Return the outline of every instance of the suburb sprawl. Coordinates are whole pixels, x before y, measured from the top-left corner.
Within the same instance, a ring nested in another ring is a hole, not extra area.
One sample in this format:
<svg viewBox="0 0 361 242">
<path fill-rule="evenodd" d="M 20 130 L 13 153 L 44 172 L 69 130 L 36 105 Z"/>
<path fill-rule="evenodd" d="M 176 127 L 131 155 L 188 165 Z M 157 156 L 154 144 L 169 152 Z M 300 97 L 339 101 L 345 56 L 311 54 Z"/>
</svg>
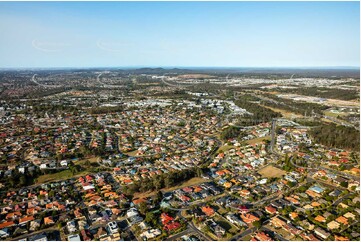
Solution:
<svg viewBox="0 0 361 242">
<path fill-rule="evenodd" d="M 281 240 L 360 240 L 359 149 L 359 73 L 347 70 L 275 71 L 243 71 L 215 69 L 197 70 L 150 68 L 137 69 L 31 70 L 0 71 L 0 204 L 0 240 L 253 240 L 258 241 Z"/>
</svg>

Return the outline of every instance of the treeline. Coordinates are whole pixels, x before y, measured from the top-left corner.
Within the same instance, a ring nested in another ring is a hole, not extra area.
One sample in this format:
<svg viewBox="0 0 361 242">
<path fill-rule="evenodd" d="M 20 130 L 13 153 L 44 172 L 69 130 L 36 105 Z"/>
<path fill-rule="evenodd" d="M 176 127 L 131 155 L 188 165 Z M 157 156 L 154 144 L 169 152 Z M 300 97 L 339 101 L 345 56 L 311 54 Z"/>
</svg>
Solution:
<svg viewBox="0 0 361 242">
<path fill-rule="evenodd" d="M 79 108 L 72 106 L 64 105 L 60 105 L 61 104 L 57 105 L 36 105 L 32 106 L 34 112 L 45 112 L 43 111 L 52 112 L 58 112 L 56 111 L 65 112 L 75 112 L 79 110 Z"/>
<path fill-rule="evenodd" d="M 221 139 L 225 141 L 231 139 L 237 138 L 243 136 L 245 136 L 239 127 L 231 126 L 222 131 L 222 132 L 220 136 Z"/>
<path fill-rule="evenodd" d="M 9 189 L 12 188 L 17 188 L 34 184 L 36 178 L 40 175 L 41 175 L 41 171 L 37 168 L 37 169 L 25 172 L 24 174 L 20 172 L 16 169 L 14 169 L 12 173 L 9 177 L 5 176 L 1 176 L 0 178 L 0 182 L 4 184 L 5 188 Z"/>
<path fill-rule="evenodd" d="M 200 168 L 195 168 L 193 169 L 189 169 L 178 171 L 171 172 L 159 175 L 152 178 L 142 179 L 141 181 L 137 181 L 132 184 L 128 186 L 124 187 L 124 193 L 128 195 L 132 195 L 137 192 L 144 192 L 158 190 L 165 188 L 171 187 L 179 184 L 196 176 L 200 176 L 202 172 Z"/>
<path fill-rule="evenodd" d="M 326 125 L 315 127 L 310 130 L 310 134 L 313 138 L 316 143 L 319 143 L 330 147 L 341 148 L 355 151 L 359 151 L 360 143 L 360 132 L 354 128 L 342 126 L 338 126 L 334 124 Z"/>
<path fill-rule="evenodd" d="M 122 106 L 116 106 L 114 107 L 97 107 L 91 108 L 87 110 L 90 114 L 103 114 L 115 112 L 120 112 L 124 110 L 124 107 Z"/>
<path fill-rule="evenodd" d="M 253 101 L 256 99 L 252 96 L 248 95 L 242 95 L 240 100 L 235 100 L 234 103 L 238 106 L 244 109 L 253 114 L 254 115 L 248 115 L 243 117 L 238 120 L 238 125 L 243 126 L 258 125 L 256 124 L 273 121 L 272 120 L 272 119 L 283 116 L 280 113 L 272 111 L 272 110 L 261 106 Z"/>
</svg>

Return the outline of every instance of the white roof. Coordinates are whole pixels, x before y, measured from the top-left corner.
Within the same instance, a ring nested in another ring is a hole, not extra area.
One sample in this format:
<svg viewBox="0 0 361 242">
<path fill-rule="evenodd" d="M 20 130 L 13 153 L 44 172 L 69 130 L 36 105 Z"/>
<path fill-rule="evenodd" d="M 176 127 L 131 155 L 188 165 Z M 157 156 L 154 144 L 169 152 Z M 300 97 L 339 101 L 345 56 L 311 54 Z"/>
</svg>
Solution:
<svg viewBox="0 0 361 242">
<path fill-rule="evenodd" d="M 73 235 L 69 235 L 68 237 L 68 241 L 81 241 L 80 236 L 77 234 Z"/>
<path fill-rule="evenodd" d="M 94 189 L 96 188 L 92 185 L 87 185 L 89 186 L 84 186 L 83 189 L 86 190 Z"/>
</svg>

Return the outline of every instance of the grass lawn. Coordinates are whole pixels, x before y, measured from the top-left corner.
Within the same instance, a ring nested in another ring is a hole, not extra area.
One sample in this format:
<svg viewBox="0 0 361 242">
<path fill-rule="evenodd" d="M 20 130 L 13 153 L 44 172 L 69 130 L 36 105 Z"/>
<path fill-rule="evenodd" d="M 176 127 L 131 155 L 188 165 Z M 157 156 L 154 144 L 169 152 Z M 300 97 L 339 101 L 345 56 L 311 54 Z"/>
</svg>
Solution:
<svg viewBox="0 0 361 242">
<path fill-rule="evenodd" d="M 242 240 L 243 241 L 250 241 L 252 237 L 250 234 L 248 235 L 243 237 Z"/>
<path fill-rule="evenodd" d="M 266 137 L 261 137 L 245 141 L 247 142 L 245 143 L 252 144 L 259 143 L 263 141 L 264 140 L 271 140 L 271 137 L 269 136 L 264 136 Z"/>
<path fill-rule="evenodd" d="M 219 153 L 227 151 L 233 148 L 237 148 L 235 146 L 231 145 L 224 145 L 222 146 L 218 149 L 216 153 Z"/>
<path fill-rule="evenodd" d="M 87 160 L 88 161 L 91 163 L 99 163 L 97 162 L 99 158 L 98 156 L 94 156 L 96 157 L 87 158 L 80 160 L 78 160 L 74 161 L 75 166 L 76 165 L 80 165 L 84 166 Z"/>
<path fill-rule="evenodd" d="M 224 219 L 220 216 L 216 215 L 214 218 L 215 222 L 219 224 L 222 227 L 229 233 L 233 235 L 237 233 L 238 231 L 239 233 L 239 229 Z"/>
<path fill-rule="evenodd" d="M 242 231 L 237 228 L 233 227 L 229 230 L 229 234 L 230 233 L 233 235 L 237 234 L 239 231 Z"/>
<path fill-rule="evenodd" d="M 59 180 L 72 178 L 72 177 L 86 174 L 90 173 L 88 171 L 84 171 L 79 173 L 75 175 L 74 176 L 70 170 L 63 170 L 63 171 L 51 174 L 48 174 L 42 175 L 37 178 L 36 184 L 40 184 L 48 182 L 53 181 Z"/>
<path fill-rule="evenodd" d="M 271 107 L 263 105 L 259 105 L 269 109 L 273 110 L 272 111 L 281 113 L 283 117 L 290 119 L 297 118 L 301 118 L 304 116 L 302 115 L 291 112 L 281 109 Z"/>
<path fill-rule="evenodd" d="M 136 155 L 138 151 L 139 150 L 135 150 L 133 151 L 132 151 L 124 153 L 125 154 L 129 156 L 136 156 Z"/>
<path fill-rule="evenodd" d="M 321 121 L 328 123 L 336 123 L 330 120 L 325 118 L 321 118 Z"/>
<path fill-rule="evenodd" d="M 329 111 L 324 111 L 324 113 L 326 116 L 333 117 L 337 118 L 337 116 L 347 116 L 347 114 L 343 112 L 338 113 L 334 113 Z"/>
<path fill-rule="evenodd" d="M 219 214 L 223 215 L 227 213 L 228 211 L 224 208 L 221 206 L 214 204 L 212 204 L 212 206 L 218 208 L 216 209 Z"/>
<path fill-rule="evenodd" d="M 271 165 L 269 165 L 263 168 L 258 171 L 259 174 L 266 178 L 275 177 L 281 177 L 286 174 L 286 172 L 282 170 Z"/>
<path fill-rule="evenodd" d="M 63 180 L 68 179 L 73 177 L 77 177 L 89 174 L 94 172 L 95 167 L 85 165 L 86 161 L 89 160 L 90 164 L 97 163 L 97 161 L 99 157 L 95 156 L 97 157 L 93 157 L 74 161 L 75 166 L 76 165 L 80 165 L 81 166 L 83 170 L 73 175 L 70 169 L 65 170 L 58 172 L 55 173 L 42 175 L 37 178 L 36 183 L 36 184 L 40 184 L 53 181 L 59 180 Z"/>
<path fill-rule="evenodd" d="M 215 234 L 210 231 L 208 231 L 204 233 L 215 241 L 221 240 L 221 238 L 218 238 Z"/>
</svg>

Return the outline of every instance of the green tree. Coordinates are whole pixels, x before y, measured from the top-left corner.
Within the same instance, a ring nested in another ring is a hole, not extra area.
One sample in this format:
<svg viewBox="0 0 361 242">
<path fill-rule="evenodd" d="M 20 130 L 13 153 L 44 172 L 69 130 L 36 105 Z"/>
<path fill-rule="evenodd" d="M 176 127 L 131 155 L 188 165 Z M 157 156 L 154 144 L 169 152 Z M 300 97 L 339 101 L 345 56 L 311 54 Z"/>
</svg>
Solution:
<svg viewBox="0 0 361 242">
<path fill-rule="evenodd" d="M 146 214 L 148 211 L 148 206 L 146 202 L 143 202 L 139 204 L 139 211 L 141 214 L 146 215 Z"/>
<path fill-rule="evenodd" d="M 347 188 L 348 186 L 348 182 L 346 181 L 342 181 L 340 184 L 341 186 Z"/>
<path fill-rule="evenodd" d="M 155 215 L 153 214 L 155 213 L 149 212 L 146 213 L 145 222 L 146 222 L 153 226 L 155 226 L 157 223 L 157 219 Z"/>
<path fill-rule="evenodd" d="M 259 219 L 258 221 L 255 221 L 252 223 L 254 227 L 257 227 L 255 228 L 260 229 L 262 227 L 262 223 Z"/>
</svg>

